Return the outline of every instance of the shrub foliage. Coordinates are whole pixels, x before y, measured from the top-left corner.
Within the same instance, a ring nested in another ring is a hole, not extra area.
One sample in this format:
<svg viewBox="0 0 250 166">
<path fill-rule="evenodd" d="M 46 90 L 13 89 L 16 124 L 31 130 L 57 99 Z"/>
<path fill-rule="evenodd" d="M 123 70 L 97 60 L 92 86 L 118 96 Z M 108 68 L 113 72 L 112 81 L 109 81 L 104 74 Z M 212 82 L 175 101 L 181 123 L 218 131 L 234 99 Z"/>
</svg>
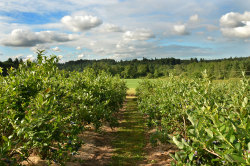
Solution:
<svg viewBox="0 0 250 166">
<path fill-rule="evenodd" d="M 58 70 L 56 64 L 58 60 L 56 56 L 47 57 L 43 56 L 43 51 L 39 51 L 37 61 L 33 62 L 28 61 L 21 65 L 16 69 L 11 68 L 8 72 L 8 76 L 4 77 L 0 75 L 0 161 L 0 165 L 15 163 L 19 163 L 27 159 L 34 152 L 50 162 L 64 163 L 70 153 L 75 154 L 83 141 L 78 139 L 78 134 L 82 132 L 87 124 L 93 124 L 97 129 L 104 123 L 108 123 L 112 126 L 117 124 L 115 114 L 121 106 L 126 93 L 126 88 L 125 83 L 117 77 L 112 77 L 108 74 L 104 72 L 97 72 L 91 69 L 81 72 L 67 72 Z"/>
<path fill-rule="evenodd" d="M 137 92 L 139 109 L 148 116 L 148 124 L 157 128 L 159 132 L 166 133 L 167 131 L 169 141 L 175 144 L 180 150 L 171 156 L 175 161 L 173 165 L 249 165 L 250 163 L 250 129 L 249 112 L 250 108 L 248 100 L 249 96 L 249 79 L 245 78 L 243 72 L 243 78 L 240 82 L 230 83 L 211 83 L 205 71 L 202 78 L 198 79 L 177 78 L 172 76 L 168 80 L 148 81 L 141 82 Z"/>
</svg>

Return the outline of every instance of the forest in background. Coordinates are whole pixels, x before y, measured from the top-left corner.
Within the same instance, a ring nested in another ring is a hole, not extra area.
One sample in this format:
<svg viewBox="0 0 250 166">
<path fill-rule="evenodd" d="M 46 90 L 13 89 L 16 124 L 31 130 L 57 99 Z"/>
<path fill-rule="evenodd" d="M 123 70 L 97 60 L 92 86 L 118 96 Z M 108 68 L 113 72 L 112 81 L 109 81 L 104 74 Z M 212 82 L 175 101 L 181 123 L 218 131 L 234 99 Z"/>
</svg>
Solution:
<svg viewBox="0 0 250 166">
<path fill-rule="evenodd" d="M 71 61 L 64 63 L 58 63 L 59 69 L 69 71 L 82 71 L 86 68 L 92 68 L 97 71 L 101 70 L 105 70 L 113 75 L 120 75 L 121 78 L 144 78 L 142 77 L 151 78 L 168 77 L 171 72 L 175 76 L 176 76 L 201 77 L 201 71 L 207 70 L 208 75 L 213 79 L 219 79 L 238 78 L 242 76 L 242 71 L 245 71 L 246 76 L 250 76 L 250 57 L 242 57 L 238 58 L 231 58 L 223 59 L 209 60 L 193 58 L 186 60 L 172 58 L 150 59 L 144 58 L 141 60 L 136 59 L 130 60 L 126 60 L 116 61 L 112 59 L 90 60 L 82 60 Z M 17 68 L 20 63 L 23 63 L 22 59 L 17 59 L 13 60 L 10 58 L 4 62 L 0 62 L 0 67 L 3 68 L 3 75 L 7 75 L 7 69 L 11 67 Z"/>
<path fill-rule="evenodd" d="M 184 60 L 172 58 L 152 59 L 148 59 L 144 58 L 141 60 L 133 59 L 135 60 L 117 61 L 111 59 L 93 60 L 83 60 L 71 61 L 64 63 L 58 64 L 58 68 L 69 71 L 81 71 L 86 68 L 92 68 L 96 70 L 104 70 L 109 72 L 113 75 L 119 75 L 123 78 L 144 78 L 142 77 L 151 78 L 168 77 L 171 72 L 175 76 L 181 75 L 195 77 L 201 77 L 201 71 L 207 70 L 207 74 L 214 79 L 219 79 L 236 78 L 242 76 L 242 71 L 244 71 L 248 77 L 250 74 L 250 57 L 242 57 L 240 58 L 233 58 L 212 60 L 208 60 L 202 59 L 192 58 L 188 60 Z"/>
</svg>

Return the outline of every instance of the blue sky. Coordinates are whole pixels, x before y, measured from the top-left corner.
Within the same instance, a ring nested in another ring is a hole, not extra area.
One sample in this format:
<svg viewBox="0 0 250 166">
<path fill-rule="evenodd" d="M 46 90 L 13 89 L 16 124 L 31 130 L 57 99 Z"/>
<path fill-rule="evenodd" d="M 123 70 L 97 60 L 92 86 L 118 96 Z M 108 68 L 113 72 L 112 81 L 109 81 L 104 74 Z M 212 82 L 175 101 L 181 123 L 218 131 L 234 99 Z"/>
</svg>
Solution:
<svg viewBox="0 0 250 166">
<path fill-rule="evenodd" d="M 172 57 L 184 59 L 198 57 L 196 58 L 214 59 L 232 57 L 243 57 L 250 56 L 250 1 L 246 0 L 212 0 L 208 1 L 202 0 L 107 0 L 103 1 L 99 0 L 42 0 L 32 1 L 26 0 L 1 0 L 0 5 L 0 62 L 11 58 L 34 59 L 36 56 L 36 49 L 46 49 L 47 55 L 54 54 L 60 56 L 62 62 L 80 59 L 95 59 L 112 58 L 118 60 L 122 59 L 147 58 L 159 58 Z"/>
</svg>

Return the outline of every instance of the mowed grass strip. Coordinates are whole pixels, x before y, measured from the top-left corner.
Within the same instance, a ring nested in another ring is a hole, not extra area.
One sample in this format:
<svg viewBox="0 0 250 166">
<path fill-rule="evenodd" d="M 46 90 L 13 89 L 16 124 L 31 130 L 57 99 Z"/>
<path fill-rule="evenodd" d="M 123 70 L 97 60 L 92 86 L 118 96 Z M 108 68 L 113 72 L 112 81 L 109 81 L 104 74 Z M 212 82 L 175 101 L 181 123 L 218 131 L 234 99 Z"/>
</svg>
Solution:
<svg viewBox="0 0 250 166">
<path fill-rule="evenodd" d="M 127 86 L 129 89 L 127 91 L 127 95 L 130 96 L 134 96 L 136 93 L 136 89 L 138 86 L 140 81 L 142 81 L 142 79 L 124 79 L 126 82 Z"/>
<path fill-rule="evenodd" d="M 142 79 L 124 79 L 125 82 L 126 80 L 127 87 L 130 88 L 136 89 L 138 86 L 140 81 L 142 81 Z"/>
<path fill-rule="evenodd" d="M 132 96 L 136 95 L 136 88 L 140 85 L 138 84 L 144 80 L 142 79 L 124 79 L 124 81 L 126 81 L 127 86 L 129 89 L 127 91 L 127 96 Z M 156 80 L 154 79 L 147 79 L 151 81 Z"/>
<path fill-rule="evenodd" d="M 126 102 L 126 110 L 122 112 L 122 122 L 121 120 L 120 126 L 118 130 L 115 134 L 115 139 L 112 144 L 116 148 L 115 153 L 112 158 L 112 164 L 110 165 L 137 165 L 139 161 L 144 160 L 144 148 L 146 144 L 145 135 L 144 131 L 146 127 L 145 121 L 144 120 L 140 112 L 138 112 L 137 104 L 136 99 L 135 97 L 127 97 Z"/>
</svg>

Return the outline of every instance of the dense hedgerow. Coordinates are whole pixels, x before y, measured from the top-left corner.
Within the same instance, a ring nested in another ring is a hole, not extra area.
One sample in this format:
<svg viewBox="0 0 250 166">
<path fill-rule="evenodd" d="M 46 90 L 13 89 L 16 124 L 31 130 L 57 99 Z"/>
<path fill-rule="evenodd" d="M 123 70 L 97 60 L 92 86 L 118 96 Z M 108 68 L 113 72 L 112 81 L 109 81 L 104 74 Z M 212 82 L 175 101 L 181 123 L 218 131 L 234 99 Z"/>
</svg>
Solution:
<svg viewBox="0 0 250 166">
<path fill-rule="evenodd" d="M 43 51 L 39 51 L 38 54 L 37 62 L 27 62 L 23 64 L 17 69 L 10 69 L 8 76 L 4 77 L 0 75 L 0 159 L 0 165 L 16 164 L 27 159 L 34 152 L 50 162 L 52 161 L 61 163 L 63 164 L 71 152 L 76 152 L 81 145 L 82 141 L 78 139 L 78 134 L 84 130 L 84 126 L 88 124 L 93 124 L 97 129 L 104 123 L 108 122 L 111 126 L 117 124 L 115 114 L 122 105 L 126 92 L 126 88 L 125 83 L 117 77 L 112 77 L 108 74 L 104 72 L 98 72 L 91 70 L 86 70 L 82 72 L 67 72 L 58 70 L 56 66 L 58 60 L 54 55 L 49 58 L 42 55 Z"/>
<path fill-rule="evenodd" d="M 249 112 L 250 108 L 248 100 L 250 95 L 249 90 L 249 79 L 243 78 L 240 82 L 230 83 L 212 83 L 204 72 L 202 79 L 192 79 L 171 77 L 167 80 L 149 81 L 141 82 L 137 92 L 139 109 L 148 116 L 148 124 L 155 127 L 165 135 L 168 133 L 168 139 L 178 147 L 179 151 L 172 155 L 175 161 L 173 165 L 250 165 L 250 116 Z"/>
</svg>

